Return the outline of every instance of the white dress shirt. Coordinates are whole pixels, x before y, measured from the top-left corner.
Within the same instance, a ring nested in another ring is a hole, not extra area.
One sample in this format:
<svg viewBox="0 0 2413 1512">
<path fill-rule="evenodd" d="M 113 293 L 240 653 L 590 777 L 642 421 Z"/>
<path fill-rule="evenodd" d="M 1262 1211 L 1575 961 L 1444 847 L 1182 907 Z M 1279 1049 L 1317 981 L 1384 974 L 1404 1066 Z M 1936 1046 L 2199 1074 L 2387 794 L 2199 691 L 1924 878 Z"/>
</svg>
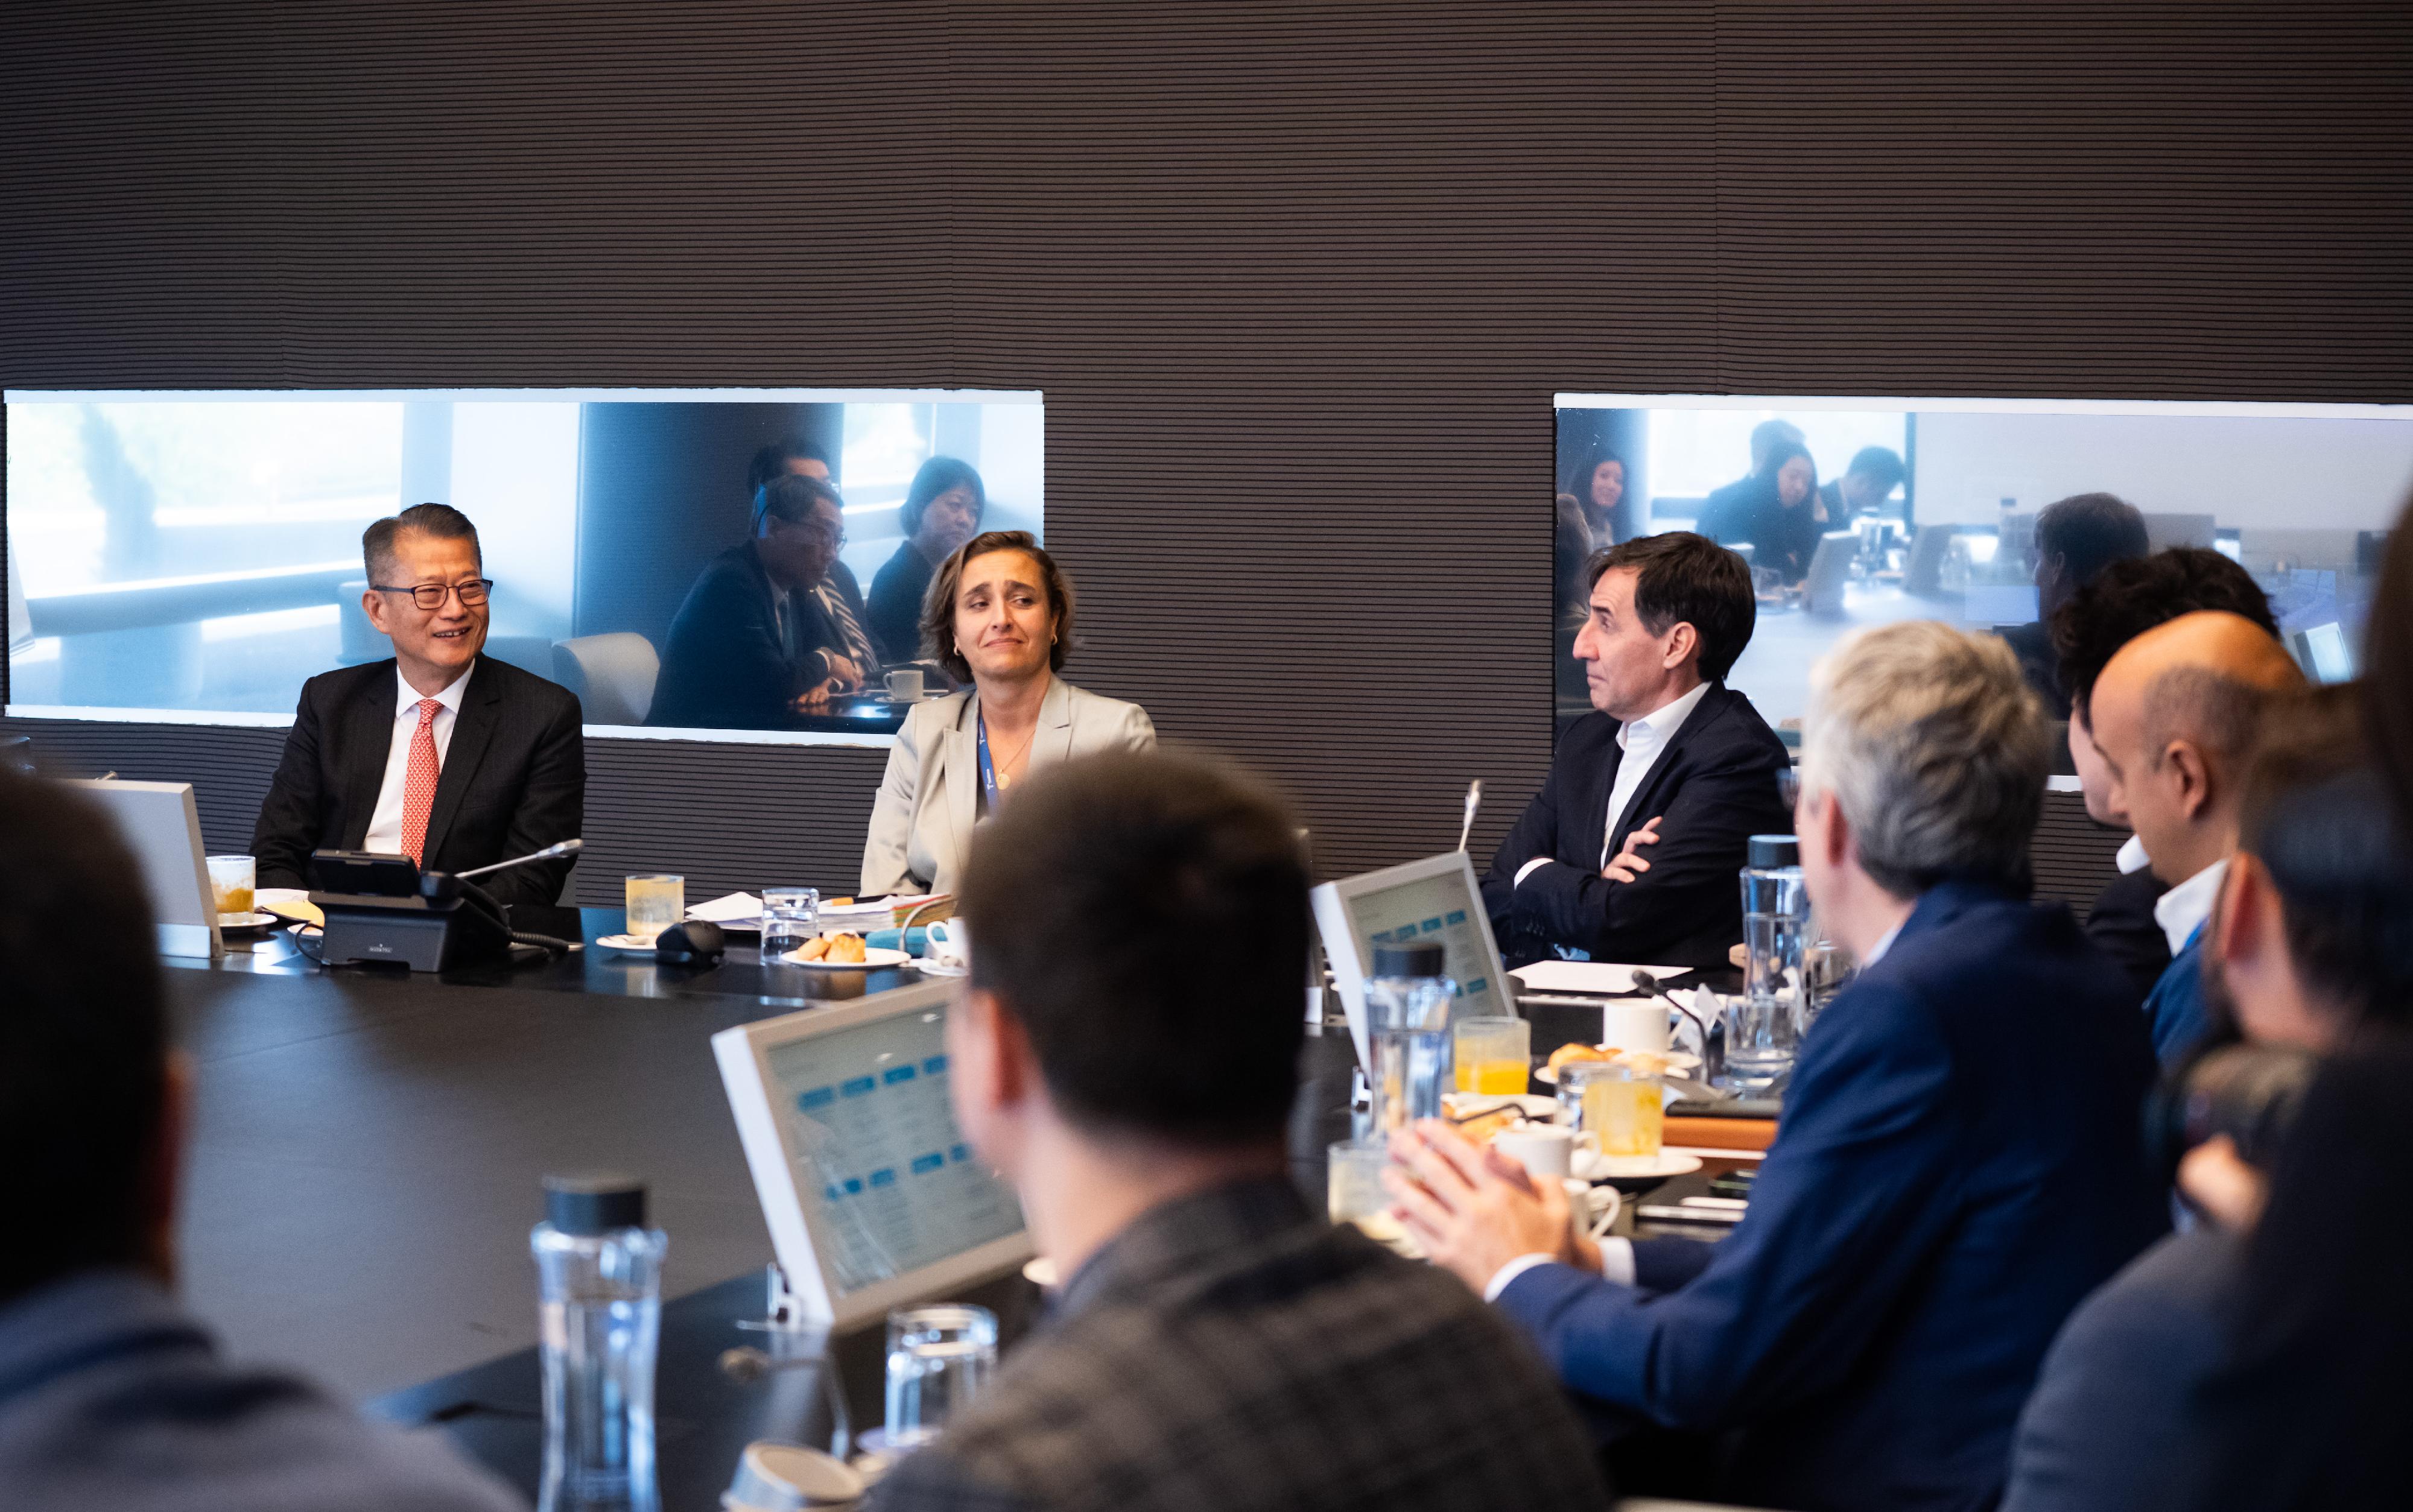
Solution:
<svg viewBox="0 0 2413 1512">
<path fill-rule="evenodd" d="M 1704 683 L 1647 714 L 1621 724 L 1616 740 L 1622 755 L 1612 786 L 1605 816 L 1600 868 L 1605 870 L 1615 852 L 1608 848 L 1628 807 L 1680 727 L 1709 690 L 1710 683 Z M 1548 862 L 1549 858 L 1534 858 L 1522 865 L 1514 881 L 1519 884 L 1535 869 Z"/>
<path fill-rule="evenodd" d="M 1636 1264 L 1632 1239 L 1611 1236 L 1596 1241 L 1600 1256 L 1600 1273 L 1608 1282 L 1630 1286 L 1636 1284 Z M 1556 1263 L 1554 1255 L 1532 1253 L 1511 1258 L 1493 1274 L 1483 1292 L 1486 1302 L 1495 1300 L 1519 1275 L 1538 1265 Z M 1904 924 L 1898 923 L 1876 941 L 1860 962 L 1862 969 L 1875 964 L 1889 951 Z"/>
<path fill-rule="evenodd" d="M 2195 932 L 2209 916 L 2221 887 L 2229 861 L 2224 858 L 2168 890 L 2156 901 L 2154 910 L 2156 922 L 2163 928 L 2173 958 L 2182 952 Z"/>
<path fill-rule="evenodd" d="M 419 722 L 419 705 L 424 696 L 410 687 L 396 669 L 397 705 L 384 775 L 363 846 L 368 852 L 391 855 L 403 854 L 402 829 L 409 751 Z M 440 771 L 468 681 L 474 672 L 475 664 L 436 697 L 441 706 L 434 716 L 432 732 Z"/>
</svg>

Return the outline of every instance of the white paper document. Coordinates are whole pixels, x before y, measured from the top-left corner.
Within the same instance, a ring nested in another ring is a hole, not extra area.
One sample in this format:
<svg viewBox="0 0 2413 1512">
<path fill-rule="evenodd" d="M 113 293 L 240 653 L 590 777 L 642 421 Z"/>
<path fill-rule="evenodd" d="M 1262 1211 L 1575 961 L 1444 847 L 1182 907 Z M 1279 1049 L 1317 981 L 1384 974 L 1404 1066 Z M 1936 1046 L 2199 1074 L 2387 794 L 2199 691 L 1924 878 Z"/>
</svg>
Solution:
<svg viewBox="0 0 2413 1512">
<path fill-rule="evenodd" d="M 1535 991 L 1597 994 L 1619 994 L 1635 991 L 1633 973 L 1643 971 L 1663 981 L 1692 969 L 1688 967 L 1551 960 L 1533 962 L 1511 972 L 1522 987 Z"/>
</svg>

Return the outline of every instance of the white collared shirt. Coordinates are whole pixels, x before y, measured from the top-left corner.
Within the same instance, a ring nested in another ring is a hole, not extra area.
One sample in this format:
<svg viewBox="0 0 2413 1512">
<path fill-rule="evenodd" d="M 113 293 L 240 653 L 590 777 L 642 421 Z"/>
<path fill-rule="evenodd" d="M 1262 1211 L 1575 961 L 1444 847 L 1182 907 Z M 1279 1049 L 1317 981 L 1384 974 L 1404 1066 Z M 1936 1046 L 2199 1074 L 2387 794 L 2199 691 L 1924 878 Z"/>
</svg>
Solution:
<svg viewBox="0 0 2413 1512">
<path fill-rule="evenodd" d="M 1630 803 L 1677 733 L 1710 688 L 1706 682 L 1647 714 L 1621 724 L 1616 739 L 1622 755 L 1611 789 L 1605 816 L 1600 868 L 1605 870 L 1612 857 L 1611 843 Z M 1548 862 L 1549 858 L 1535 858 L 1523 864 L 1516 874 L 1515 883 L 1521 883 L 1532 871 Z"/>
<path fill-rule="evenodd" d="M 402 679 L 398 668 L 396 712 L 383 779 L 362 847 L 368 852 L 390 855 L 402 854 L 402 823 L 410 746 L 419 724 L 419 705 L 423 697 Z M 435 697 L 441 706 L 433 719 L 433 735 L 440 771 L 468 681 L 476 669 L 474 660 L 469 668 Z"/>
<path fill-rule="evenodd" d="M 2144 870 L 2150 865 L 2150 859 L 2139 837 L 2132 833 L 2121 845 L 2115 856 L 2115 863 L 2120 873 L 2126 875 Z"/>
<path fill-rule="evenodd" d="M 2188 941 L 2208 917 L 2218 894 L 2228 862 L 2226 857 L 2168 890 L 2155 902 L 2154 912 L 2157 922 L 2163 930 L 2173 958 L 2184 951 Z"/>
</svg>

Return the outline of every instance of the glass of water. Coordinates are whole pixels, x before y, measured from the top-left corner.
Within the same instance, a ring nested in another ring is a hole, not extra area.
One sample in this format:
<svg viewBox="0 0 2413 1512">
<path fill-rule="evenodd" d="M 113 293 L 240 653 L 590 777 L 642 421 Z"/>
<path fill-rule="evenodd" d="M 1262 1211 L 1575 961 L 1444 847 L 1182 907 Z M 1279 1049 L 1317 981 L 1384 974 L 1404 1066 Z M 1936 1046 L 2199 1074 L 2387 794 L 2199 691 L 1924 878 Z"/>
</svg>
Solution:
<svg viewBox="0 0 2413 1512">
<path fill-rule="evenodd" d="M 684 920 L 684 876 L 668 874 L 629 875 L 625 880 L 626 930 L 628 933 L 650 945 L 661 932 Z"/>
<path fill-rule="evenodd" d="M 818 933 L 818 890 L 810 888 L 765 888 L 762 893 L 760 958 L 766 963 L 774 962 L 806 944 Z"/>
<path fill-rule="evenodd" d="M 998 1362 L 998 1328 L 995 1314 L 985 1308 L 962 1304 L 942 1304 L 892 1312 L 888 1316 L 884 1437 L 887 1448 L 896 1452 L 935 1438 L 949 1418 L 963 1409 L 985 1386 Z"/>
</svg>

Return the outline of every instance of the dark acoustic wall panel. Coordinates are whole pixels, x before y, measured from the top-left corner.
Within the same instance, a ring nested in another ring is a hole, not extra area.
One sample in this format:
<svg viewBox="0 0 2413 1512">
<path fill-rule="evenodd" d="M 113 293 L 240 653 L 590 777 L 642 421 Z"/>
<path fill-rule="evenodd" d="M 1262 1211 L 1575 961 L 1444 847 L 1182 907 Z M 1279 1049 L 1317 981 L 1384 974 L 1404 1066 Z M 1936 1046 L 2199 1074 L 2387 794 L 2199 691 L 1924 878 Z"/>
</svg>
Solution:
<svg viewBox="0 0 2413 1512">
<path fill-rule="evenodd" d="M 1228 749 L 1278 777 L 1301 801 L 1326 871 L 1355 871 L 1447 845 L 1467 778 L 1488 782 L 1484 848 L 1547 770 L 1552 392 L 1562 389 L 2402 400 L 2413 387 L 2408 18 L 2402 4 L 1539 4 L 718 3 L 83 4 L 10 6 L 0 26 L 0 382 L 15 386 L 896 384 L 1040 388 L 1048 396 L 1048 532 L 1084 593 L 1076 681 L 1147 704 L 1168 737 Z M 827 752 L 637 745 L 597 755 L 636 801 L 688 805 L 675 823 L 628 820 L 626 857 L 739 879 L 832 865 L 859 837 L 869 763 Z M 92 747 L 204 757 L 250 738 L 112 727 Z"/>
<path fill-rule="evenodd" d="M 2083 916 L 2104 886 L 2117 874 L 2115 856 L 2127 832 L 2100 825 L 2088 816 L 2081 794 L 2049 791 L 2030 849 L 2037 898 L 2065 902 Z"/>
</svg>

